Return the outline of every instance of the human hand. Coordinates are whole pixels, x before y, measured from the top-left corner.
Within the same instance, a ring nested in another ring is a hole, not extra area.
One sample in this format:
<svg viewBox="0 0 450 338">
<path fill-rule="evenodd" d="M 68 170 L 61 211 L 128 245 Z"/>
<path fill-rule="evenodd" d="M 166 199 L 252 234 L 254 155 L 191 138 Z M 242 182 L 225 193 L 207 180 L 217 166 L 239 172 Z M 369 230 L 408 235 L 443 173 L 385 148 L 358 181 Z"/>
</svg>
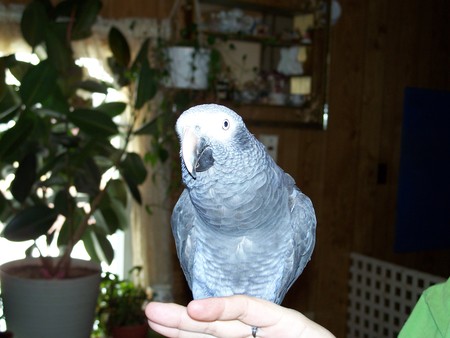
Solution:
<svg viewBox="0 0 450 338">
<path fill-rule="evenodd" d="M 224 338 L 253 338 L 252 327 L 257 327 L 256 338 L 276 338 L 280 337 L 287 338 L 330 338 L 334 337 L 329 331 L 306 317 L 297 311 L 283 307 L 267 301 L 243 295 L 235 295 L 236 296 L 203 299 L 190 302 L 187 307 L 175 304 L 151 302 L 147 306 L 145 311 L 151 328 L 162 335 L 172 338 L 209 338 L 213 337 Z"/>
</svg>

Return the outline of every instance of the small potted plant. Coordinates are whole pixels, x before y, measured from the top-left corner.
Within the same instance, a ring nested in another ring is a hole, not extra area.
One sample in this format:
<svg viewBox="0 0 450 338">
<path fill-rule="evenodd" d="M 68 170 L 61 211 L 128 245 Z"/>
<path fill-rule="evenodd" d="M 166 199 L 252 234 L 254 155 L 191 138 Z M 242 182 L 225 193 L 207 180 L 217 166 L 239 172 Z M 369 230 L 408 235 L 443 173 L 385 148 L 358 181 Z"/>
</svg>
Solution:
<svg viewBox="0 0 450 338">
<path fill-rule="evenodd" d="M 117 338 L 133 337 L 136 338 L 146 337 L 148 333 L 148 326 L 144 310 L 145 306 L 153 297 L 151 288 L 145 288 L 133 281 L 133 273 L 136 279 L 142 267 L 135 267 L 129 271 L 130 278 L 122 280 L 116 275 L 111 273 L 104 273 L 100 287 L 100 294 L 98 300 L 96 313 L 98 328 L 96 334 L 101 336 Z"/>
</svg>

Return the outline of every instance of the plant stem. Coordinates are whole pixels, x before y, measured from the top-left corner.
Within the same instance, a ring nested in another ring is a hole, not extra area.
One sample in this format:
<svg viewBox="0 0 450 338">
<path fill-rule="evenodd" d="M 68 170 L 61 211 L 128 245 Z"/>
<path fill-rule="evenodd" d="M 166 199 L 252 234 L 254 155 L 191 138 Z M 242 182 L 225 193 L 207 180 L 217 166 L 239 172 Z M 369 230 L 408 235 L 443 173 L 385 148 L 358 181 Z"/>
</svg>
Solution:
<svg viewBox="0 0 450 338">
<path fill-rule="evenodd" d="M 81 239 L 86 230 L 89 225 L 89 220 L 98 208 L 105 195 L 107 191 L 107 188 L 111 180 L 110 178 L 106 183 L 103 189 L 100 189 L 99 193 L 94 198 L 90 205 L 91 206 L 90 211 L 86 213 L 81 223 L 76 230 L 71 239 L 63 255 L 56 265 L 55 273 L 59 271 L 63 265 L 65 267 L 67 274 L 67 268 L 70 263 L 70 256 L 76 243 L 78 243 Z M 131 123 L 126 133 L 123 146 L 120 151 L 120 154 L 113 165 L 117 168 L 128 147 L 131 137 L 133 131 L 139 115 L 139 110 L 133 109 L 134 110 L 130 113 L 132 117 Z"/>
</svg>

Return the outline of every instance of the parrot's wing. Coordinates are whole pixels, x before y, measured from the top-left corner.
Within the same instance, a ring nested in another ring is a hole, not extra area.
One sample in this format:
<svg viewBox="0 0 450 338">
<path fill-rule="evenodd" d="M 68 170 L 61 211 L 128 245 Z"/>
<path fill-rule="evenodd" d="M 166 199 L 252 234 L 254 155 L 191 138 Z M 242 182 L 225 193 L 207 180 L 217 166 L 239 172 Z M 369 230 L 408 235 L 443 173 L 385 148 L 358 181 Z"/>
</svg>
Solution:
<svg viewBox="0 0 450 338">
<path fill-rule="evenodd" d="M 280 304 L 288 290 L 300 275 L 311 257 L 315 243 L 315 239 L 316 219 L 314 209 L 311 200 L 296 187 L 294 181 L 290 175 L 286 174 L 285 181 L 288 186 L 292 190 L 289 199 L 289 204 L 291 215 L 291 221 L 292 235 L 291 240 L 288 244 L 289 249 L 286 252 L 285 262 L 286 263 L 281 283 L 280 293 L 276 302 Z"/>
<path fill-rule="evenodd" d="M 186 188 L 181 195 L 173 210 L 171 221 L 173 235 L 176 243 L 177 253 L 179 260 L 189 286 L 192 291 L 192 275 L 193 255 L 195 245 L 195 241 L 193 232 L 194 228 L 195 210 Z"/>
</svg>

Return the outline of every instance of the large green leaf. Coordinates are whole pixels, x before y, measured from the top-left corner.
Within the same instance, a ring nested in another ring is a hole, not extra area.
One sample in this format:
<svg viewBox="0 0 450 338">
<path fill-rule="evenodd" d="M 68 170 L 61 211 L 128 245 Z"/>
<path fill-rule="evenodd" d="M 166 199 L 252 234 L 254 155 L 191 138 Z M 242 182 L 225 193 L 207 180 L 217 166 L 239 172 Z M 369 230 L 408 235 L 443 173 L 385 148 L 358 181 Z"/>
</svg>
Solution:
<svg viewBox="0 0 450 338">
<path fill-rule="evenodd" d="M 59 114 L 67 115 L 69 113 L 70 109 L 69 103 L 68 101 L 62 92 L 59 86 L 55 86 L 54 91 L 53 89 L 52 95 L 48 96 L 42 103 L 43 107 L 56 113 Z"/>
<path fill-rule="evenodd" d="M 115 116 L 119 115 L 125 111 L 127 105 L 123 102 L 107 102 L 109 103 L 104 103 L 95 108 L 95 109 L 103 112 L 107 114 L 111 117 L 115 117 Z"/>
<path fill-rule="evenodd" d="M 34 240 L 47 233 L 47 232 L 56 220 L 58 214 L 55 210 L 43 205 L 39 206 L 32 206 L 17 213 L 5 227 L 2 234 L 7 240 L 14 241 L 19 241 Z"/>
<path fill-rule="evenodd" d="M 101 82 L 96 81 L 92 80 L 86 80 L 81 82 L 78 86 L 81 89 L 83 89 L 89 92 L 107 94 L 107 92 L 108 86 Z"/>
<path fill-rule="evenodd" d="M 32 66 L 33 65 L 27 62 L 20 61 L 16 60 L 9 68 L 9 69 L 13 76 L 20 82 L 21 82 L 24 76 L 27 72 Z"/>
<path fill-rule="evenodd" d="M 147 172 L 146 168 L 142 159 L 138 154 L 133 152 L 129 152 L 124 159 L 120 164 L 121 173 L 129 180 L 133 182 L 138 185 L 143 183 L 147 176 Z"/>
<path fill-rule="evenodd" d="M 47 50 L 48 59 L 52 64 L 54 68 L 62 72 L 66 72 L 69 68 L 73 62 L 72 56 L 72 52 L 70 46 L 65 39 L 65 35 L 60 32 L 60 27 L 57 25 L 49 25 L 45 32 L 45 39 Z"/>
<path fill-rule="evenodd" d="M 108 196 L 108 198 L 104 198 L 100 204 L 99 208 L 104 220 L 106 223 L 110 234 L 114 233 L 117 229 L 125 229 L 127 226 L 127 212 L 125 207 L 117 200 Z"/>
<path fill-rule="evenodd" d="M 17 152 L 17 148 L 21 145 L 25 143 L 29 136 L 31 135 L 35 125 L 35 120 L 32 115 L 26 111 L 22 113 L 22 114 L 15 125 L 11 128 L 4 132 L 0 139 L 0 157 L 2 161 L 17 160 L 14 156 Z"/>
<path fill-rule="evenodd" d="M 111 56 L 107 58 L 107 63 L 111 71 L 114 76 L 115 80 L 120 87 L 128 86 L 131 83 L 130 78 L 131 78 L 127 67 L 125 66 L 120 65 L 115 58 L 115 57 Z"/>
<path fill-rule="evenodd" d="M 93 24 L 94 24 L 101 9 L 102 5 L 101 1 L 97 0 L 90 0 L 86 1 L 80 1 L 79 3 L 80 5 L 76 13 L 76 18 L 75 23 L 73 27 L 72 34 L 72 39 L 75 40 L 87 38 L 92 34 L 91 29 Z"/>
<path fill-rule="evenodd" d="M 48 17 L 46 13 L 46 9 L 44 4 L 40 1 L 35 0 L 28 4 L 24 11 L 22 15 L 21 24 L 21 28 L 22 34 L 24 38 L 30 46 L 35 47 L 43 41 L 45 35 L 45 31 L 48 21 Z"/>
<path fill-rule="evenodd" d="M 131 67 L 131 70 L 135 72 L 136 71 L 140 68 L 143 64 L 148 62 L 148 57 L 150 40 L 148 37 L 142 44 L 138 53 Z"/>
<path fill-rule="evenodd" d="M 137 203 L 142 204 L 142 198 L 139 190 L 137 186 L 145 181 L 147 175 L 147 171 L 143 162 L 141 158 L 138 154 L 134 153 L 128 153 L 124 160 L 120 164 L 120 170 L 123 177 L 133 198 L 134 198 Z"/>
<path fill-rule="evenodd" d="M 74 211 L 76 207 L 76 203 L 74 199 L 70 194 L 68 190 L 64 189 L 62 189 L 56 193 L 54 200 L 54 209 L 60 214 L 66 217 L 68 217 L 70 213 Z"/>
<path fill-rule="evenodd" d="M 152 99 L 156 94 L 158 90 L 158 74 L 155 70 L 150 68 L 148 62 L 144 62 L 139 73 L 137 81 L 137 91 L 135 103 L 135 109 L 141 109 L 145 103 Z"/>
<path fill-rule="evenodd" d="M 13 105 L 8 107 L 8 109 L 4 110 L 0 110 L 0 118 L 0 123 L 6 123 L 15 118 L 20 110 L 20 105 L 16 104 Z M 0 102 L 0 109 L 1 109 L 2 104 Z"/>
<path fill-rule="evenodd" d="M 135 135 L 155 135 L 158 131 L 158 125 L 157 121 L 158 117 L 155 118 L 145 123 L 136 130 L 134 132 Z"/>
<path fill-rule="evenodd" d="M 0 101 L 2 100 L 5 95 L 7 90 L 6 77 L 5 70 L 6 72 L 6 64 L 5 66 L 6 61 L 4 57 L 0 57 Z"/>
<path fill-rule="evenodd" d="M 103 209 L 101 205 L 99 210 L 105 223 L 102 225 L 102 229 L 106 224 L 106 228 L 108 231 L 108 233 L 113 233 L 119 229 L 121 229 L 121 225 L 118 218 L 117 217 L 114 209 L 110 206 L 105 206 L 103 207 Z"/>
<path fill-rule="evenodd" d="M 124 175 L 124 179 L 127 185 L 131 195 L 138 204 L 142 204 L 142 198 L 137 184 L 132 180 L 128 177 Z"/>
<path fill-rule="evenodd" d="M 107 114 L 101 111 L 93 109 L 76 109 L 68 115 L 68 120 L 78 127 L 84 132 L 89 135 L 93 137 L 97 137 L 102 138 L 109 137 L 118 133 L 117 125 L 113 122 L 111 117 Z"/>
<path fill-rule="evenodd" d="M 131 56 L 130 49 L 127 41 L 123 34 L 116 27 L 112 27 L 109 32 L 108 37 L 109 46 L 116 61 L 120 66 L 127 67 L 129 66 Z"/>
<path fill-rule="evenodd" d="M 72 238 L 75 231 L 79 227 L 85 216 L 85 214 L 83 210 L 79 208 L 74 208 L 70 216 L 65 214 L 66 218 L 59 232 L 57 241 L 57 245 L 59 248 L 63 248 L 67 246 Z"/>
<path fill-rule="evenodd" d="M 116 229 L 118 228 L 110 228 L 106 221 L 105 221 L 101 212 L 98 208 L 93 214 L 93 218 L 95 219 L 95 223 L 96 227 L 99 231 L 101 231 L 106 234 L 109 233 L 113 233 L 118 230 Z"/>
<path fill-rule="evenodd" d="M 55 69 L 48 60 L 46 60 L 29 69 L 23 78 L 19 92 L 20 95 L 24 104 L 28 106 L 43 101 L 51 96 L 56 86 L 57 73 Z"/>
<path fill-rule="evenodd" d="M 80 164 L 76 173 L 75 180 L 75 186 L 79 192 L 86 193 L 91 196 L 95 196 L 98 195 L 101 178 L 101 174 L 99 169 L 92 157 L 89 157 L 84 159 L 83 163 Z"/>
<path fill-rule="evenodd" d="M 87 252 L 92 259 L 99 262 L 103 261 L 107 263 L 107 264 L 111 264 L 114 257 L 114 250 L 111 244 L 107 238 L 105 234 L 100 231 L 94 226 L 90 226 L 85 233 L 82 238 L 83 243 Z"/>
<path fill-rule="evenodd" d="M 151 135 L 156 136 L 160 132 L 161 128 L 166 129 L 171 117 L 170 114 L 166 113 L 162 113 L 155 117 L 151 120 L 145 123 L 137 129 L 134 132 L 135 135 Z"/>
<path fill-rule="evenodd" d="M 107 192 L 108 196 L 112 199 L 113 198 L 117 200 L 125 207 L 127 207 L 128 197 L 126 187 L 123 181 L 119 179 L 114 179 L 116 180 L 111 180 L 108 184 L 107 188 Z"/>
<path fill-rule="evenodd" d="M 19 163 L 19 165 L 15 173 L 15 177 L 11 185 L 11 192 L 14 198 L 22 204 L 29 195 L 31 191 L 32 187 L 36 180 L 37 160 L 35 152 L 29 152 Z"/>
<path fill-rule="evenodd" d="M 21 104 L 16 92 L 10 86 L 6 86 L 4 95 L 0 101 L 0 123 L 6 123 L 15 118 L 20 109 Z"/>
<path fill-rule="evenodd" d="M 1 222 L 5 223 L 6 221 L 9 217 L 11 213 L 11 208 L 9 208 L 9 204 L 7 199 L 5 197 L 1 191 L 0 192 L 0 222 Z"/>
</svg>

